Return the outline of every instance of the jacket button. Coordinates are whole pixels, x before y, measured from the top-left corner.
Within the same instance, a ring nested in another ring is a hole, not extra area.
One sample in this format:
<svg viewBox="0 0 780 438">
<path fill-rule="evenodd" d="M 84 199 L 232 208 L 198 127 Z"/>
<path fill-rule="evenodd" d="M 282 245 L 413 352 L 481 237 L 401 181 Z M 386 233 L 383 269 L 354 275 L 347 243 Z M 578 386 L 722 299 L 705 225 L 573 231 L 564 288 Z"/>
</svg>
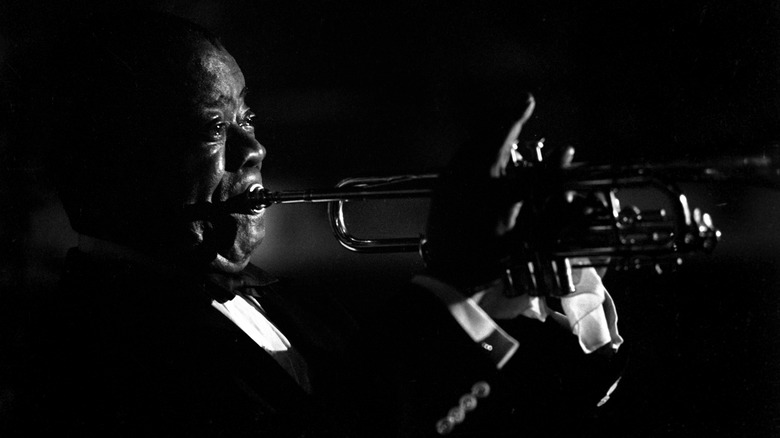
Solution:
<svg viewBox="0 0 780 438">
<path fill-rule="evenodd" d="M 490 393 L 490 387 L 488 383 L 483 381 L 481 381 L 474 384 L 471 391 L 471 394 L 478 398 L 483 398 L 487 397 Z"/>
<path fill-rule="evenodd" d="M 473 410 L 477 407 L 477 400 L 475 396 L 471 394 L 466 394 L 460 398 L 459 403 L 460 406 L 465 412 L 469 412 Z"/>
<path fill-rule="evenodd" d="M 447 418 L 454 424 L 459 424 L 463 422 L 465 418 L 465 411 L 459 406 L 449 410 Z"/>
<path fill-rule="evenodd" d="M 454 427 L 454 423 L 448 417 L 439 420 L 436 424 L 436 430 L 439 435 L 444 435 L 448 434 L 452 431 Z"/>
</svg>

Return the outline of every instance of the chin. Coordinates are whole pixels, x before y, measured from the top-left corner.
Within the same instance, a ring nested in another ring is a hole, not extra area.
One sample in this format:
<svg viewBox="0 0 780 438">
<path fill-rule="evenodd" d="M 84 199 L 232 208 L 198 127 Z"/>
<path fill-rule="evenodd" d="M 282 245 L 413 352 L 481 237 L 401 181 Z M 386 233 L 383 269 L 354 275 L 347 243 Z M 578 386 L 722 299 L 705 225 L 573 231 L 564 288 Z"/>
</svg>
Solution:
<svg viewBox="0 0 780 438">
<path fill-rule="evenodd" d="M 219 253 L 216 258 L 211 262 L 211 268 L 217 271 L 229 273 L 237 273 L 244 269 L 250 263 L 251 255 L 239 260 L 229 259 Z"/>
<path fill-rule="evenodd" d="M 234 273 L 242 270 L 250 263 L 251 257 L 254 252 L 261 244 L 265 234 L 265 230 L 261 223 L 254 226 L 246 228 L 240 228 L 233 243 L 232 247 L 224 251 L 218 251 L 216 258 L 211 265 L 224 272 Z"/>
<path fill-rule="evenodd" d="M 230 273 L 235 273 L 241 271 L 250 263 L 252 254 L 260 245 L 262 241 L 263 233 L 255 233 L 251 237 L 244 235 L 237 238 L 231 248 L 225 251 L 219 251 L 214 259 L 211 263 L 211 267 L 219 271 Z"/>
<path fill-rule="evenodd" d="M 265 234 L 265 228 L 262 215 L 236 215 L 223 216 L 219 221 L 201 221 L 192 223 L 190 231 L 196 242 L 195 246 L 207 250 L 202 254 L 208 257 L 208 261 L 204 260 L 212 270 L 230 273 L 236 273 L 244 269 L 250 262 L 252 254 L 261 244 Z"/>
</svg>

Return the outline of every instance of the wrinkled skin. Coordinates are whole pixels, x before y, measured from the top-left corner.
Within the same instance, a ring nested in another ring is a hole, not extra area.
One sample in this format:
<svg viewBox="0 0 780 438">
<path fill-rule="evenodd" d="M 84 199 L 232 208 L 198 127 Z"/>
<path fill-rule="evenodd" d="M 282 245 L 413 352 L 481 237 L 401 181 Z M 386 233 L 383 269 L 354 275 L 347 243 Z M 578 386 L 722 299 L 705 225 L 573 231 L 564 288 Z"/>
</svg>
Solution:
<svg viewBox="0 0 780 438">
<path fill-rule="evenodd" d="M 182 206 L 199 203 L 217 203 L 240 194 L 254 184 L 261 184 L 261 165 L 266 153 L 265 149 L 255 137 L 254 115 L 244 101 L 246 92 L 245 79 L 237 63 L 229 53 L 204 41 L 196 55 L 196 66 L 190 70 L 190 95 L 186 104 L 187 129 L 191 131 L 177 164 L 169 169 L 174 172 L 175 192 L 178 199 L 172 200 Z M 260 244 L 265 234 L 263 210 L 253 214 L 225 214 L 221 217 L 195 220 L 187 223 L 188 246 L 193 249 L 206 245 L 215 249 L 216 254 L 211 254 L 211 267 L 219 271 L 238 272 L 248 264 L 252 253 Z M 220 240 L 217 244 L 208 240 Z"/>
</svg>

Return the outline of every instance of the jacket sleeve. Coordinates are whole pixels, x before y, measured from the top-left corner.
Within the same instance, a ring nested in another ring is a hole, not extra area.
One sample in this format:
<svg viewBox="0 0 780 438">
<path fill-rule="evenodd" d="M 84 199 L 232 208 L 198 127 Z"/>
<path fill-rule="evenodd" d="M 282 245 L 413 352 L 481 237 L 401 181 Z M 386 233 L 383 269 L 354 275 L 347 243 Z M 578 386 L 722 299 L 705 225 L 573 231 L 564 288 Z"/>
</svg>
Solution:
<svg viewBox="0 0 780 438">
<path fill-rule="evenodd" d="M 520 342 L 518 349 L 506 365 L 499 370 L 483 345 L 474 342 L 455 321 L 442 303 L 423 288 L 411 286 L 389 302 L 373 337 L 373 352 L 370 356 L 373 376 L 369 376 L 364 394 L 369 429 L 384 431 L 385 436 L 541 436 L 555 430 L 554 435 L 591 429 L 597 405 L 622 370 L 615 359 L 599 355 L 584 355 L 575 337 L 555 324 L 520 318 L 502 327 Z"/>
</svg>

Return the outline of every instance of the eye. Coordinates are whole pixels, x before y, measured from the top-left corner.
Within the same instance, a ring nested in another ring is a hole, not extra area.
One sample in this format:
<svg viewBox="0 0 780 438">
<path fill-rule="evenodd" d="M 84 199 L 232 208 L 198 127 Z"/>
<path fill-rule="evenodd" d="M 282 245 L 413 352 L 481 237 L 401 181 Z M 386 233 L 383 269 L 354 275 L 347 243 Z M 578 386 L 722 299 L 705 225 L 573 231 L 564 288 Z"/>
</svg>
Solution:
<svg viewBox="0 0 780 438">
<path fill-rule="evenodd" d="M 209 141 L 215 141 L 220 139 L 224 137 L 227 129 L 228 124 L 224 122 L 215 121 L 209 124 L 206 129 L 205 135 Z"/>
<path fill-rule="evenodd" d="M 246 130 L 253 130 L 255 126 L 256 121 L 256 117 L 257 117 L 255 113 L 251 111 L 247 111 L 242 117 L 240 121 L 240 126 Z"/>
</svg>

